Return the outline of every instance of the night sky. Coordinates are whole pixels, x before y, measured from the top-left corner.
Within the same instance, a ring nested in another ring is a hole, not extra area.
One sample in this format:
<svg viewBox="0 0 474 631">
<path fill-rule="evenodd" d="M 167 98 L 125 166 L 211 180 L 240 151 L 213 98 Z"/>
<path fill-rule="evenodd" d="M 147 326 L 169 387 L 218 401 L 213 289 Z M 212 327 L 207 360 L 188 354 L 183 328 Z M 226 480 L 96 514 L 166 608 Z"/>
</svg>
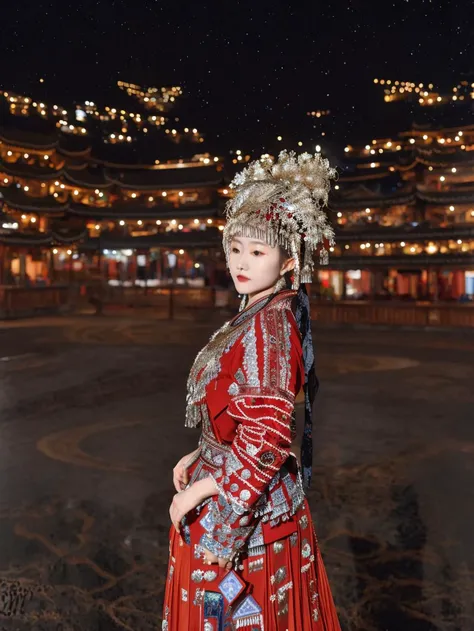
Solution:
<svg viewBox="0 0 474 631">
<path fill-rule="evenodd" d="M 394 105 L 384 105 L 382 89 L 373 84 L 374 77 L 403 81 L 430 82 L 449 91 L 463 78 L 474 79 L 474 10 L 472 1 L 398 0 L 288 3 L 281 1 L 255 0 L 251 2 L 159 2 L 151 0 L 49 1 L 18 0 L 2 3 L 0 87 L 62 104 L 87 99 L 111 106 L 118 90 L 115 86 L 117 79 L 147 85 L 181 85 L 185 92 L 182 121 L 205 132 L 212 146 L 221 150 L 241 147 L 245 151 L 273 150 L 277 134 L 285 138 L 281 146 L 292 146 L 301 139 L 305 149 L 321 140 L 322 130 L 329 146 L 347 142 L 363 142 L 388 128 Z M 317 122 L 306 116 L 307 110 L 331 109 L 331 116 Z"/>
</svg>

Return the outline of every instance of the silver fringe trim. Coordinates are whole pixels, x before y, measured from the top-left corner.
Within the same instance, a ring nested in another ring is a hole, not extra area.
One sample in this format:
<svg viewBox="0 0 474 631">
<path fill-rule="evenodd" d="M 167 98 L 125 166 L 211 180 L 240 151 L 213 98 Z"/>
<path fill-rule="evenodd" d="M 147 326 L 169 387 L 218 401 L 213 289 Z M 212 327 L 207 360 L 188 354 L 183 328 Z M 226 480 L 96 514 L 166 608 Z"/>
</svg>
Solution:
<svg viewBox="0 0 474 631">
<path fill-rule="evenodd" d="M 300 245 L 298 237 L 297 237 L 292 240 L 290 247 L 290 252 L 295 261 L 295 266 L 293 272 L 293 281 L 292 290 L 298 290 L 301 283 L 301 262 Z"/>
<path fill-rule="evenodd" d="M 294 239 L 282 233 L 275 229 L 272 229 L 270 223 L 268 222 L 268 227 L 261 228 L 261 225 L 254 225 L 247 223 L 238 223 L 234 222 L 233 227 L 233 234 L 237 234 L 237 232 L 244 237 L 259 239 L 267 243 L 272 247 L 279 245 L 283 247 L 284 249 L 289 250 Z M 224 246 L 227 254 L 229 247 L 229 240 L 231 239 L 227 238 L 228 243 Z"/>
<path fill-rule="evenodd" d="M 185 419 L 185 427 L 191 428 L 195 428 L 199 426 L 201 422 L 201 413 L 200 406 L 193 403 L 188 403 L 186 408 Z"/>
<path fill-rule="evenodd" d="M 234 621 L 235 627 L 237 629 L 241 629 L 245 627 L 248 627 L 252 625 L 259 625 L 256 629 L 263 631 L 263 617 L 260 613 L 256 615 L 250 616 L 245 618 L 241 618 Z"/>
<path fill-rule="evenodd" d="M 323 265 L 328 265 L 329 261 L 329 255 L 327 250 L 323 247 L 320 252 L 320 264 Z"/>
</svg>

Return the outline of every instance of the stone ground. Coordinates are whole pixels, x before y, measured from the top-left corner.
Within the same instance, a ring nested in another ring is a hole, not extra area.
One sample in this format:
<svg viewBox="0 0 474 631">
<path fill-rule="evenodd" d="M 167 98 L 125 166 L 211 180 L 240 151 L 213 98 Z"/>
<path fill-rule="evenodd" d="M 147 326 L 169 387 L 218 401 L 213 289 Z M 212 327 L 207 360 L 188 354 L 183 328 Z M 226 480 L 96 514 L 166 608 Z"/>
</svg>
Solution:
<svg viewBox="0 0 474 631">
<path fill-rule="evenodd" d="M 0 323 L 0 631 L 149 631 L 160 627 L 162 593 L 167 561 L 168 508 L 173 492 L 170 473 L 177 459 L 195 447 L 198 432 L 183 428 L 186 375 L 195 354 L 212 333 L 211 325 L 160 321 L 142 317 L 91 317 L 83 316 Z M 474 627 L 474 547 L 471 540 L 474 515 L 474 337 L 459 333 L 367 330 L 320 330 L 314 326 L 321 390 L 315 406 L 315 470 L 309 499 L 344 631 L 471 631 Z"/>
</svg>

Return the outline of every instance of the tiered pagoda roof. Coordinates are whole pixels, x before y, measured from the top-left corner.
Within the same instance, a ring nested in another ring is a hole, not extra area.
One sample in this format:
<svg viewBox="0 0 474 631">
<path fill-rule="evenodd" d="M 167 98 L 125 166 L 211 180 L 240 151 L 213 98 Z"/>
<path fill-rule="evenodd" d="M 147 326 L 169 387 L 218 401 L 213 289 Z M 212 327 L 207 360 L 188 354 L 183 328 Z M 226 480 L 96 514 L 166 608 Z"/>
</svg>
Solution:
<svg viewBox="0 0 474 631">
<path fill-rule="evenodd" d="M 28 195 L 21 189 L 15 187 L 3 188 L 2 193 L 4 199 L 4 203 L 10 208 L 18 211 L 52 215 L 64 214 L 69 209 L 69 201 L 62 203 L 57 201 L 55 197 L 49 195 L 42 197 L 33 197 Z"/>
<path fill-rule="evenodd" d="M 17 232 L 19 231 L 0 233 L 0 243 L 4 243 L 13 246 L 43 246 L 62 245 L 66 246 L 81 243 L 88 239 L 87 230 L 67 230 L 63 231 L 57 231 L 37 232 L 29 231 Z"/>
<path fill-rule="evenodd" d="M 75 203 L 71 201 L 67 208 L 67 214 L 93 219 L 110 219 L 114 220 L 123 219 L 163 219 L 187 216 L 194 218 L 215 216 L 219 214 L 221 210 L 218 203 L 206 205 L 183 205 L 177 208 L 171 204 L 167 204 L 162 202 L 156 204 L 130 203 L 115 204 L 111 206 L 94 207 Z"/>
<path fill-rule="evenodd" d="M 14 127 L 6 127 L 4 126 L 0 128 L 0 141 L 8 145 L 22 149 L 39 150 L 45 151 L 58 148 L 59 140 L 57 133 L 53 132 L 47 133 L 43 133 L 31 130 L 21 129 Z"/>
<path fill-rule="evenodd" d="M 64 183 L 74 186 L 78 186 L 82 188 L 98 189 L 108 189 L 114 185 L 114 181 L 110 178 L 109 178 L 106 170 L 100 167 L 91 167 L 85 162 L 80 169 L 77 165 L 74 169 L 70 167 L 63 169 Z"/>
<path fill-rule="evenodd" d="M 81 249 L 93 250 L 104 249 L 120 249 L 135 248 L 144 249 L 156 247 L 181 248 L 186 248 L 197 247 L 201 248 L 214 247 L 220 247 L 222 240 L 222 234 L 218 229 L 210 227 L 204 231 L 174 232 L 160 232 L 151 235 L 135 236 L 123 235 L 116 233 L 109 233 L 103 232 L 100 237 L 88 237 L 81 244 Z"/>
<path fill-rule="evenodd" d="M 333 194 L 330 198 L 329 209 L 334 211 L 343 210 L 360 210 L 361 208 L 372 207 L 382 208 L 400 204 L 414 204 L 416 197 L 416 190 L 412 187 L 394 192 L 371 191 L 366 189 L 361 191 L 359 195 L 350 195 L 345 196 L 341 194 Z"/>
<path fill-rule="evenodd" d="M 451 204 L 469 204 L 474 203 L 474 184 L 470 189 L 462 188 L 447 191 L 425 190 L 422 186 L 417 187 L 416 192 L 417 198 L 430 204 L 442 205 L 445 206 Z"/>
<path fill-rule="evenodd" d="M 372 208 L 388 208 L 395 205 L 414 205 L 417 199 L 430 204 L 444 206 L 452 204 L 469 204 L 474 203 L 474 186 L 469 189 L 464 187 L 457 189 L 444 191 L 429 189 L 422 185 L 414 185 L 394 193 L 389 191 L 385 193 L 381 191 L 368 195 L 367 193 L 357 196 L 332 195 L 330 198 L 329 209 L 333 211 L 358 211 L 367 207 Z"/>
<path fill-rule="evenodd" d="M 190 167 L 166 169 L 162 169 L 124 170 L 109 174 L 109 180 L 122 188 L 136 190 L 147 190 L 185 188 L 215 187 L 223 183 L 223 173 L 218 171 L 215 166 L 202 166 L 198 167 Z"/>
<path fill-rule="evenodd" d="M 419 202 L 436 205 L 467 204 L 474 202 L 474 183 L 462 181 L 459 174 L 465 174 L 465 179 L 471 179 L 467 170 L 474 165 L 474 124 L 450 129 L 435 129 L 426 127 L 400 133 L 396 139 L 374 140 L 365 147 L 357 149 L 347 146 L 336 191 L 331 192 L 330 208 L 339 211 L 358 210 L 368 207 L 384 208 L 401 204 L 410 206 Z M 424 183 L 419 177 L 423 171 L 426 177 L 432 172 L 430 184 Z M 457 179 L 451 176 L 458 172 Z"/>
<path fill-rule="evenodd" d="M 92 150 L 91 139 L 87 137 L 76 136 L 63 134 L 59 134 L 58 143 L 58 151 L 61 155 L 74 157 L 77 158 L 87 158 L 90 154 Z"/>
<path fill-rule="evenodd" d="M 89 108 L 87 125 L 75 127 L 69 113 L 66 125 L 50 116 L 41 121 L 35 113 L 29 121 L 12 115 L 8 120 L 18 124 L 16 128 L 5 126 L 0 129 L 1 154 L 0 168 L 4 210 L 39 215 L 44 232 L 11 231 L 0 235 L 0 241 L 16 245 L 51 245 L 57 243 L 77 243 L 78 247 L 86 250 L 163 247 L 219 247 L 222 234 L 210 217 L 222 218 L 225 192 L 220 190 L 232 177 L 232 171 L 243 166 L 240 162 L 225 170 L 222 158 L 210 156 L 203 147 L 203 138 L 187 128 L 172 129 L 178 123 L 153 123 L 150 111 L 143 111 L 139 122 L 128 113 L 120 117 Z M 353 257 L 354 244 L 363 240 L 385 243 L 473 239 L 473 228 L 468 225 L 451 225 L 443 220 L 441 207 L 474 204 L 474 184 L 468 176 L 474 163 L 474 125 L 441 130 L 425 125 L 399 134 L 395 139 L 373 140 L 363 148 L 348 147 L 341 164 L 337 186 L 330 195 L 329 210 L 334 216 L 337 242 L 349 245 L 339 258 L 347 266 L 352 260 L 385 264 L 390 260 L 397 265 L 406 257 L 395 255 L 396 247 L 387 251 L 387 256 L 372 256 L 369 252 Z M 397 214 L 396 225 L 381 225 L 390 215 L 390 208 Z M 425 208 L 435 206 L 432 214 L 435 226 L 426 221 Z M 89 225 L 93 237 L 83 228 L 90 219 L 101 226 Z M 178 221 L 158 227 L 165 220 L 188 219 L 178 226 Z M 171 102 L 158 115 L 167 118 Z M 34 197 L 39 185 L 47 195 Z M 419 256 L 412 256 L 409 265 L 420 262 Z M 432 254 L 426 259 L 433 263 L 437 255 Z M 117 230 L 109 230 L 113 222 L 117 222 Z M 63 231 L 50 226 L 66 225 Z M 135 85 L 133 95 L 142 94 Z M 459 254 L 464 262 L 469 255 Z M 138 102 L 144 106 L 144 95 Z M 156 219 L 156 228 L 149 224 Z"/>
<path fill-rule="evenodd" d="M 384 227 L 374 224 L 364 226 L 363 233 L 364 239 L 376 242 L 396 242 L 402 239 L 406 241 L 443 240 L 454 240 L 466 238 L 474 238 L 474 227 L 462 226 L 433 227 L 424 222 L 415 225 L 409 224 L 401 226 L 390 226 Z M 336 241 L 341 243 L 350 242 L 359 242 L 361 239 L 361 230 L 351 229 L 336 229 Z"/>
<path fill-rule="evenodd" d="M 42 181 L 56 180 L 63 172 L 62 168 L 56 169 L 48 167 L 43 167 L 35 165 L 31 165 L 24 162 L 11 163 L 0 159 L 0 172 L 15 177 L 26 179 L 30 179 Z"/>
<path fill-rule="evenodd" d="M 338 257 L 333 255 L 330 260 L 330 268 L 337 270 L 360 269 L 372 270 L 377 267 L 382 269 L 393 268 L 400 270 L 409 270 L 418 271 L 431 268 L 440 267 L 447 268 L 464 269 L 468 270 L 472 268 L 474 257 L 471 253 L 456 252 L 447 254 L 440 253 L 430 254 L 420 254 L 408 256 L 404 254 L 379 256 L 375 255 L 367 255 L 361 256 L 344 254 Z"/>
</svg>

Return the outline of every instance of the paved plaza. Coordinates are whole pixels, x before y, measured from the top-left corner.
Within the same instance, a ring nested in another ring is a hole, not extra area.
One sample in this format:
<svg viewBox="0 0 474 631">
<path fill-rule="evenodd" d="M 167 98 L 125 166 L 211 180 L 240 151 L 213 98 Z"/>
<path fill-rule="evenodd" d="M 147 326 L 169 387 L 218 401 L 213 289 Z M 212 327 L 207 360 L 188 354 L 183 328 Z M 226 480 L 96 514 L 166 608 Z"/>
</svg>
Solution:
<svg viewBox="0 0 474 631">
<path fill-rule="evenodd" d="M 149 631 L 160 628 L 161 606 L 167 559 L 168 509 L 173 493 L 171 470 L 178 459 L 196 446 L 198 432 L 184 428 L 185 382 L 192 359 L 211 334 L 211 325 L 117 316 L 81 317 L 0 323 L 0 631 Z M 474 618 L 474 545 L 471 538 L 474 519 L 474 338 L 455 333 L 337 329 L 319 330 L 315 323 L 315 343 L 321 387 L 315 406 L 315 466 L 310 501 L 317 531 L 344 631 L 471 631 Z"/>
</svg>

